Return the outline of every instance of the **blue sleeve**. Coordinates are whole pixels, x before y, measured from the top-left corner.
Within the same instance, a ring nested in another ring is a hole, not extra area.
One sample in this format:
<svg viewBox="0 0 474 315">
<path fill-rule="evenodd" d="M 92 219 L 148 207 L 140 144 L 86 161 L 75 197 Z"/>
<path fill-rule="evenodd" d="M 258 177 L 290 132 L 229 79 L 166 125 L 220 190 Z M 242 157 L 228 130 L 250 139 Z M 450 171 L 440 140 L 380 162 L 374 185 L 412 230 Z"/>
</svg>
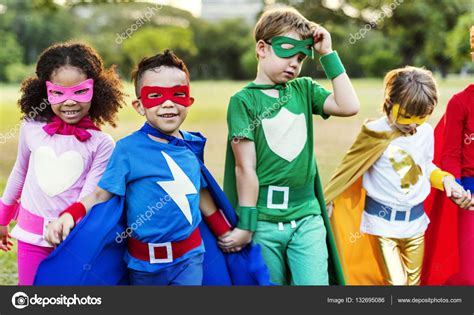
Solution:
<svg viewBox="0 0 474 315">
<path fill-rule="evenodd" d="M 203 174 L 201 172 L 201 188 L 207 188 L 208 186 L 207 182 Z"/>
<path fill-rule="evenodd" d="M 118 142 L 107 165 L 106 169 L 101 179 L 98 184 L 99 187 L 111 193 L 121 196 L 125 196 L 126 186 L 129 181 L 130 177 L 130 164 L 127 152 L 123 147 L 122 143 Z"/>
</svg>

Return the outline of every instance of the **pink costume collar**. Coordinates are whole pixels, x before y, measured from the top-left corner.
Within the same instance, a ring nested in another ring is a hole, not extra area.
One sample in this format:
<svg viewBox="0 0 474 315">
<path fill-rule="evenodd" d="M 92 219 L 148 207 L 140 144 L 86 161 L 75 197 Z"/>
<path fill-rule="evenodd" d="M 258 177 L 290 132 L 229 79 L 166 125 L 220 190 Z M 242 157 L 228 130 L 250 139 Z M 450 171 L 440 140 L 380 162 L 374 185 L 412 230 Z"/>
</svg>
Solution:
<svg viewBox="0 0 474 315">
<path fill-rule="evenodd" d="M 50 123 L 46 124 L 43 128 L 48 135 L 53 136 L 54 134 L 67 135 L 74 135 L 79 141 L 83 142 L 87 140 L 92 136 L 87 130 L 88 129 L 96 130 L 100 131 L 100 129 L 94 124 L 90 118 L 86 116 L 82 118 L 79 122 L 73 125 L 67 123 L 62 120 L 58 117 L 54 116 Z"/>
</svg>

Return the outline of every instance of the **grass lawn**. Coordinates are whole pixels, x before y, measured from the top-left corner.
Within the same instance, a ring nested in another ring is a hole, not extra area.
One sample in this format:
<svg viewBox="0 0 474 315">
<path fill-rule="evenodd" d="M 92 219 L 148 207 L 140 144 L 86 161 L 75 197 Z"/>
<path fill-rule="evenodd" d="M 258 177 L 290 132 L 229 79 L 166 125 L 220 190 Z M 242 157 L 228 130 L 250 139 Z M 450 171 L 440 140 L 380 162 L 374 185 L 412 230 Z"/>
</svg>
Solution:
<svg viewBox="0 0 474 315">
<path fill-rule="evenodd" d="M 355 138 L 363 121 L 368 118 L 375 118 L 381 115 L 381 104 L 383 96 L 383 87 L 381 79 L 363 79 L 352 81 L 361 102 L 361 110 L 357 116 L 346 118 L 333 117 L 325 121 L 316 116 L 314 120 L 316 156 L 323 184 L 326 184 L 343 155 Z M 221 183 L 223 177 L 227 130 L 226 123 L 226 110 L 229 97 L 243 86 L 247 82 L 223 81 L 200 81 L 192 83 L 192 94 L 196 99 L 183 126 L 184 130 L 202 132 L 208 139 L 205 158 L 207 166 Z M 2 192 L 16 158 L 16 152 L 18 133 L 17 133 L 20 114 L 16 105 L 19 85 L 0 85 L 0 192 Z M 445 80 L 437 79 L 440 90 L 440 102 L 429 121 L 434 127 L 442 115 L 449 98 L 455 93 L 461 90 L 471 82 L 469 78 L 452 77 Z M 137 129 L 143 124 L 143 118 L 134 112 L 132 106 L 128 106 L 120 112 L 118 128 L 105 127 L 104 131 L 111 134 L 117 140 Z M 17 284 L 16 267 L 16 245 L 11 253 L 0 252 L 0 285 Z M 319 82 L 327 88 L 332 89 L 329 81 L 323 80 Z M 131 96 L 133 90 L 131 85 L 126 85 L 127 91 Z"/>
</svg>

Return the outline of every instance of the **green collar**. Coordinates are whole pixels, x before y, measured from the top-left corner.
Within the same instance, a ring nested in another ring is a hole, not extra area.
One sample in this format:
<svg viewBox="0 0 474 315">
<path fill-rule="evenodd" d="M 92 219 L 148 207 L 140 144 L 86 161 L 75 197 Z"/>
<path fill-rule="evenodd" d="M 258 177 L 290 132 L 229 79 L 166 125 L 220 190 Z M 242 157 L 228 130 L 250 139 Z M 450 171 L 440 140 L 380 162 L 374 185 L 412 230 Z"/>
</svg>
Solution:
<svg viewBox="0 0 474 315">
<path fill-rule="evenodd" d="M 244 89 L 259 89 L 261 90 L 274 89 L 278 90 L 279 94 L 279 97 L 281 97 L 285 95 L 287 91 L 287 87 L 286 84 L 273 84 L 275 85 L 269 84 L 257 84 L 253 82 L 251 82 L 245 86 Z"/>
<path fill-rule="evenodd" d="M 270 89 L 283 90 L 286 88 L 286 84 L 273 84 L 275 85 L 269 84 L 257 84 L 253 82 L 251 82 L 245 86 L 245 88 L 252 89 Z"/>
</svg>

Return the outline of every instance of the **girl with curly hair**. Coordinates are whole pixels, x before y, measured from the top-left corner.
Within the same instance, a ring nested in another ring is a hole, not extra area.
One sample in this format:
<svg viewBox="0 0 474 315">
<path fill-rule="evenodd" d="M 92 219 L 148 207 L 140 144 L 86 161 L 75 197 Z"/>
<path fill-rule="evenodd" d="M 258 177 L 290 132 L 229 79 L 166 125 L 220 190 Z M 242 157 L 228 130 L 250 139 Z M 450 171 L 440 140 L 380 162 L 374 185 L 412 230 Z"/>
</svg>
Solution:
<svg viewBox="0 0 474 315">
<path fill-rule="evenodd" d="M 36 68 L 36 76 L 26 79 L 21 85 L 21 97 L 18 103 L 24 118 L 20 130 L 17 160 L 10 175 L 0 202 L 0 249 L 7 252 L 13 247 L 12 236 L 18 239 L 18 269 L 19 285 L 32 285 L 38 265 L 54 249 L 43 237 L 48 224 L 60 216 L 62 209 L 92 192 L 103 173 L 114 147 L 114 142 L 110 136 L 100 130 L 99 126 L 108 123 L 115 127 L 116 114 L 123 105 L 125 95 L 122 89 L 122 85 L 114 68 L 105 69 L 101 58 L 95 50 L 86 44 L 78 43 L 61 43 L 49 47 L 40 55 Z M 16 219 L 17 223 L 11 234 L 7 231 L 11 219 Z"/>
</svg>

